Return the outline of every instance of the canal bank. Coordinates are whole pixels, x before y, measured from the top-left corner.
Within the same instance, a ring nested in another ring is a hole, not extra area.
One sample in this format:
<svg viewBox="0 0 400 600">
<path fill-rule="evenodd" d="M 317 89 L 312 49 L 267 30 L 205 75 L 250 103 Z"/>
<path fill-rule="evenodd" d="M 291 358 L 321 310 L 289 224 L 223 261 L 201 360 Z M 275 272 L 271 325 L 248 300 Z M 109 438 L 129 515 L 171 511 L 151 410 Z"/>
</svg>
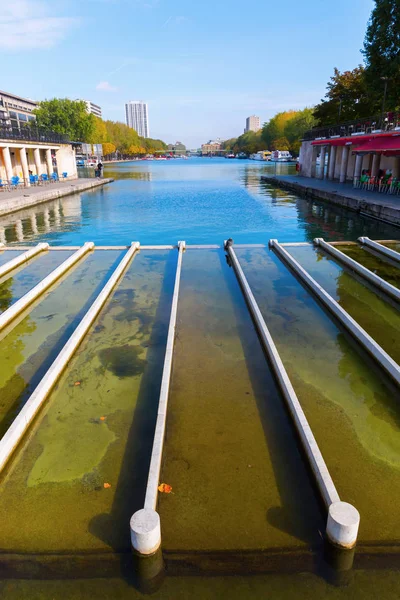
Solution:
<svg viewBox="0 0 400 600">
<path fill-rule="evenodd" d="M 262 174 L 261 180 L 273 185 L 293 192 L 306 198 L 321 200 L 347 208 L 360 214 L 368 216 L 400 227 L 400 203 L 397 197 L 352 187 L 352 185 L 347 183 L 340 183 L 336 181 L 319 180 L 309 177 L 300 177 L 296 175 L 268 175 Z"/>
<path fill-rule="evenodd" d="M 0 200 L 0 216 L 5 215 L 46 202 L 58 199 L 65 196 L 90 190 L 109 183 L 113 182 L 114 178 L 106 178 L 102 179 L 96 178 L 77 179 L 57 182 L 58 183 L 44 185 L 44 187 L 15 189 L 14 191 L 4 192 Z"/>
</svg>

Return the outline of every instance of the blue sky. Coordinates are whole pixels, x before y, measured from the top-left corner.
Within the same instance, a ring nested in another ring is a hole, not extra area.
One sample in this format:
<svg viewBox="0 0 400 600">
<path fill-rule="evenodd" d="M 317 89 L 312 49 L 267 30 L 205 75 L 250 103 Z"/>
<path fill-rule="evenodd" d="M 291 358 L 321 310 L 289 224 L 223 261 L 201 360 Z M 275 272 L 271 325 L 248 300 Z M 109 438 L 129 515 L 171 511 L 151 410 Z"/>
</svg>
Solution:
<svg viewBox="0 0 400 600">
<path fill-rule="evenodd" d="M 336 65 L 340 70 L 352 69 L 362 61 L 361 49 L 368 19 L 373 6 L 373 0 L 284 0 L 150 0 L 0 0 L 0 89 L 36 99 L 55 97 L 85 98 L 102 105 L 104 118 L 124 121 L 124 102 L 131 99 L 140 99 L 149 102 L 150 134 L 169 142 L 182 141 L 190 147 L 196 147 L 211 138 L 227 138 L 242 134 L 247 115 L 258 114 L 264 122 L 280 110 L 314 105 L 324 95 L 326 84 Z"/>
</svg>

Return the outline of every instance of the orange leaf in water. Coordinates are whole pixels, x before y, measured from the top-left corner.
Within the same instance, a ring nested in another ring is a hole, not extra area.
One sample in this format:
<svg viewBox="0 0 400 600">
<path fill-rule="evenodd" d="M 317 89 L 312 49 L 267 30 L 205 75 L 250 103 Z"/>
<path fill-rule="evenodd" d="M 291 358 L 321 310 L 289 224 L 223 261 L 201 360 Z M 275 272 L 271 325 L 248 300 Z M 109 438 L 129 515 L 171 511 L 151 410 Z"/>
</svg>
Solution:
<svg viewBox="0 0 400 600">
<path fill-rule="evenodd" d="M 104 489 L 105 488 L 106 489 L 111 487 L 111 484 L 106 482 L 103 484 Z"/>
<path fill-rule="evenodd" d="M 102 421 L 103 421 L 107 418 L 105 416 L 101 416 L 100 419 Z"/>
<path fill-rule="evenodd" d="M 80 381 L 76 381 L 74 384 L 74 386 L 78 386 L 82 384 L 81 383 Z"/>
<path fill-rule="evenodd" d="M 172 486 L 165 483 L 161 483 L 158 487 L 158 490 L 161 492 L 166 493 L 168 494 L 172 492 Z"/>
</svg>

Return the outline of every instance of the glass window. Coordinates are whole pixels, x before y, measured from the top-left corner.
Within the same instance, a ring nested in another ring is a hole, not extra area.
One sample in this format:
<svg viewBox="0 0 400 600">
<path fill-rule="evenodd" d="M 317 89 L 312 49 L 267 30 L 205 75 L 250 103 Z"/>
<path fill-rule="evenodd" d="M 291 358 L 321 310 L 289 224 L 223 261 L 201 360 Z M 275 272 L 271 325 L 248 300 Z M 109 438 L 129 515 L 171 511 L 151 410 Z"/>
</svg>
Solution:
<svg viewBox="0 0 400 600">
<path fill-rule="evenodd" d="M 9 111 L 10 117 L 15 118 L 17 118 L 17 116 L 16 112 L 13 111 Z"/>
<path fill-rule="evenodd" d="M 20 113 L 18 113 L 19 120 L 22 121 L 27 121 L 28 119 L 27 120 L 27 115 Z"/>
</svg>

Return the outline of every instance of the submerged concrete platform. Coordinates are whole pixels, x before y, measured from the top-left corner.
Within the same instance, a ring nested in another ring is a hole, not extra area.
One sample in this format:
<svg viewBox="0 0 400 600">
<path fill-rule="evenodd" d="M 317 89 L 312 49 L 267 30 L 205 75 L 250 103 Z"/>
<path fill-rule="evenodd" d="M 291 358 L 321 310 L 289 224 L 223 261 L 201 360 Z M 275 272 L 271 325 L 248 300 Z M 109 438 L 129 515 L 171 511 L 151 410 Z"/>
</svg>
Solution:
<svg viewBox="0 0 400 600">
<path fill-rule="evenodd" d="M 351 183 L 340 183 L 336 181 L 321 180 L 313 178 L 303 177 L 296 175 L 262 175 L 261 179 L 271 184 L 294 192 L 305 197 L 322 200 L 345 207 L 356 212 L 360 213 L 400 226 L 400 197 L 361 189 L 353 187 Z"/>
<path fill-rule="evenodd" d="M 12 213 L 27 207 L 29 207 L 68 195 L 85 191 L 107 184 L 115 180 L 111 178 L 98 179 L 100 178 L 77 178 L 33 187 L 16 189 L 11 191 L 5 191 L 0 193 L 0 216 Z"/>
</svg>

